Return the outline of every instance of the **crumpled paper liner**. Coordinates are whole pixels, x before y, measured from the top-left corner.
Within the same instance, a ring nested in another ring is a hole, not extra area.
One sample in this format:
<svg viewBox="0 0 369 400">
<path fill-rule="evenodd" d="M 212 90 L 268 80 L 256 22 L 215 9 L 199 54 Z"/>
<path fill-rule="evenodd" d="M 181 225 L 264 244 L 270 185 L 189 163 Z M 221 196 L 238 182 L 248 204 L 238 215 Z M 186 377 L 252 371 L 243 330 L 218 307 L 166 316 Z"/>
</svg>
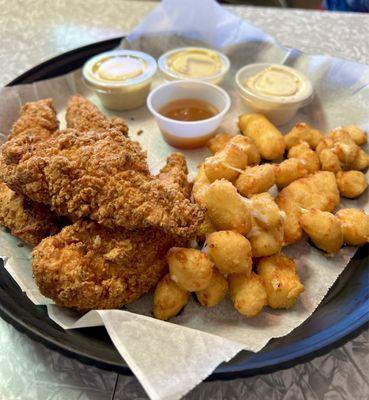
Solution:
<svg viewBox="0 0 369 400">
<path fill-rule="evenodd" d="M 304 241 L 283 249 L 284 253 L 296 259 L 298 271 L 306 290 L 291 311 L 266 309 L 256 318 L 246 319 L 235 311 L 229 299 L 211 309 L 205 309 L 192 299 L 180 315 L 165 323 L 151 318 L 151 295 L 147 295 L 122 310 L 98 310 L 89 312 L 82 317 L 76 312 L 57 306 L 40 294 L 32 276 L 30 247 L 18 247 L 19 241 L 2 229 L 0 233 L 0 255 L 5 261 L 5 267 L 35 305 L 47 305 L 49 317 L 65 329 L 71 329 L 104 325 L 116 347 L 152 399 L 178 399 L 207 377 L 221 362 L 230 360 L 242 349 L 256 352 L 262 349 L 270 339 L 286 335 L 302 323 L 312 314 L 346 266 L 357 248 L 345 247 L 338 254 L 328 257 Z M 311 105 L 301 110 L 293 121 L 282 129 L 285 133 L 296 121 L 305 121 L 325 132 L 341 124 L 355 123 L 368 130 L 369 124 L 366 106 L 369 102 L 369 67 L 352 62 L 326 56 L 308 56 L 296 50 L 283 48 L 271 37 L 226 11 L 212 0 L 164 0 L 122 43 L 123 47 L 143 50 L 157 57 L 166 50 L 182 45 L 199 44 L 221 49 L 231 58 L 232 69 L 222 86 L 231 94 L 232 106 L 222 125 L 222 131 L 237 134 L 236 122 L 238 115 L 246 111 L 234 89 L 233 82 L 235 71 L 244 64 L 252 62 L 275 62 L 293 66 L 303 71 L 314 82 L 315 98 Z M 26 102 L 51 96 L 62 120 L 68 96 L 77 92 L 89 98 L 101 108 L 98 98 L 81 84 L 79 71 L 61 77 L 28 85 L 1 89 L 0 104 L 0 142 L 5 140 L 13 122 L 17 119 L 19 106 Z M 152 171 L 157 172 L 164 163 L 167 155 L 176 150 L 165 142 L 146 107 L 118 114 L 127 119 L 132 137 L 148 150 L 148 160 Z M 210 153 L 205 149 L 185 151 L 191 176 L 196 173 L 196 166 Z M 355 201 L 345 200 L 344 207 L 360 207 L 369 211 L 367 195 Z M 158 78 L 153 86 L 162 82 Z"/>
</svg>

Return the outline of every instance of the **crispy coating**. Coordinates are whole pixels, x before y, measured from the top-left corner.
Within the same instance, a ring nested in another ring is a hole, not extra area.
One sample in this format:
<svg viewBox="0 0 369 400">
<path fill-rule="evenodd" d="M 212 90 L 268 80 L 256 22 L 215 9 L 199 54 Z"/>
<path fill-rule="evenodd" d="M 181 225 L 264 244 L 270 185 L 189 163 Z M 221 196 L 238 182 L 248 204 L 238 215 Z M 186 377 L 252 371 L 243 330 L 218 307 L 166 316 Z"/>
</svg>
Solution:
<svg viewBox="0 0 369 400">
<path fill-rule="evenodd" d="M 33 274 L 41 293 L 54 300 L 56 304 L 82 311 L 87 311 L 93 309 L 109 309 L 118 308 L 137 299 L 154 287 L 166 270 L 165 256 L 168 249 L 177 242 L 174 238 L 155 228 L 131 231 L 121 229 L 109 230 L 91 221 L 79 221 L 74 224 L 66 227 L 56 235 L 45 239 L 33 250 Z"/>
<path fill-rule="evenodd" d="M 261 160 L 261 156 L 259 151 L 253 139 L 243 135 L 237 135 L 232 138 L 231 142 L 243 150 L 247 157 L 247 165 L 256 165 L 260 164 Z"/>
<path fill-rule="evenodd" d="M 235 308 L 238 312 L 247 317 L 252 317 L 257 316 L 265 305 L 267 305 L 267 294 L 262 279 L 256 274 L 253 272 L 248 275 L 239 273 L 235 274 L 230 274 L 228 277 L 229 288 L 232 301 Z"/>
<path fill-rule="evenodd" d="M 368 183 L 365 174 L 360 171 L 352 170 L 351 171 L 341 172 L 343 171 L 337 173 L 336 176 L 338 188 L 340 192 L 341 196 L 348 198 L 354 198 L 358 197 L 365 191 L 368 186 Z"/>
<path fill-rule="evenodd" d="M 125 121 L 121 118 L 115 117 L 110 120 L 101 112 L 100 112 L 96 106 L 86 99 L 79 95 L 74 95 L 69 98 L 66 113 L 67 127 L 86 132 L 89 131 L 102 132 L 113 128 L 121 132 L 124 136 L 128 136 L 128 127 Z"/>
<path fill-rule="evenodd" d="M 207 209 L 207 213 L 212 223 L 217 230 L 233 230 L 242 234 L 247 234 L 251 227 L 251 215 L 245 200 L 237 191 L 230 181 L 223 180 L 217 180 L 210 185 L 203 188 L 200 198 L 201 204 L 205 205 Z"/>
<path fill-rule="evenodd" d="M 336 217 L 340 219 L 343 235 L 343 239 L 346 244 L 355 246 L 364 244 L 369 242 L 369 215 L 364 212 L 366 211 L 353 208 L 349 209 L 341 209 L 336 213 Z"/>
<path fill-rule="evenodd" d="M 225 297 L 228 291 L 228 283 L 226 278 L 218 271 L 215 268 L 213 271 L 212 277 L 208 286 L 204 289 L 196 292 L 196 296 L 201 305 L 205 307 L 212 307 L 220 303 Z"/>
<path fill-rule="evenodd" d="M 257 270 L 264 284 L 267 295 L 267 302 L 270 307 L 278 309 L 282 308 L 289 309 L 294 305 L 297 299 L 304 290 L 304 286 L 301 282 L 297 274 L 296 267 L 294 260 L 287 257 L 281 254 L 277 254 L 270 257 L 266 257 L 260 260 Z"/>
<path fill-rule="evenodd" d="M 16 193 L 7 187 L 5 183 L 0 182 L 0 225 L 10 229 L 11 234 L 19 238 L 26 243 L 32 246 L 36 246 L 43 238 L 57 233 L 59 229 L 55 221 L 55 217 L 46 206 L 36 203 L 21 195 Z"/>
<path fill-rule="evenodd" d="M 179 285 L 182 289 L 190 291 L 197 291 L 205 289 L 210 283 L 213 271 L 213 263 L 206 254 L 197 249 L 174 247 L 167 252 L 167 258 L 171 279 Z"/>
<path fill-rule="evenodd" d="M 339 203 L 340 198 L 335 176 L 332 172 L 324 171 L 320 171 L 316 173 L 300 179 L 293 182 L 282 190 L 276 198 L 276 202 L 281 210 L 286 213 L 286 219 L 284 227 L 284 244 L 291 244 L 296 242 L 301 239 L 302 233 L 301 227 L 299 223 L 299 217 L 301 213 L 301 208 L 307 209 L 316 208 L 325 211 L 332 212 Z"/>
<path fill-rule="evenodd" d="M 246 114 L 239 117 L 238 126 L 242 133 L 255 141 L 256 146 L 260 153 L 261 157 L 267 160 L 275 160 L 281 157 L 285 150 L 285 141 L 283 136 L 279 130 L 264 116 L 260 114 Z"/>
<path fill-rule="evenodd" d="M 240 194 L 248 197 L 258 193 L 266 192 L 268 190 L 274 185 L 275 181 L 275 169 L 274 165 L 270 164 L 263 164 L 250 167 L 248 167 L 240 174 L 235 183 L 235 185 Z"/>
<path fill-rule="evenodd" d="M 304 142 L 308 143 L 308 144 L 311 149 L 315 149 L 318 144 L 323 138 L 322 133 L 312 128 L 306 123 L 297 123 L 288 134 L 284 136 L 285 141 L 286 143 L 286 147 L 288 150 L 295 146 Z"/>
<path fill-rule="evenodd" d="M 210 258 L 218 269 L 221 272 L 226 274 L 231 273 L 244 273 L 250 275 L 252 268 L 252 261 L 251 246 L 248 240 L 242 235 L 233 231 L 218 231 L 207 236 L 208 253 Z"/>
<path fill-rule="evenodd" d="M 163 320 L 167 320 L 174 316 L 178 314 L 181 310 L 188 302 L 190 292 L 187 291 L 181 288 L 170 278 L 170 274 L 168 272 L 161 280 L 156 287 L 154 294 L 153 301 L 153 314 L 155 318 Z"/>
<path fill-rule="evenodd" d="M 347 165 L 351 164 L 355 159 L 359 150 L 359 148 L 351 137 L 350 134 L 341 128 L 337 128 L 328 133 L 328 138 L 333 139 L 333 147 L 332 145 L 333 150 L 339 159 L 342 164 Z"/>
<path fill-rule="evenodd" d="M 52 99 L 44 99 L 38 101 L 26 103 L 21 107 L 19 119 L 14 124 L 8 139 L 9 140 L 17 138 L 23 138 L 33 142 L 43 141 L 47 139 L 57 130 L 59 126 L 55 111 L 52 104 Z"/>
<path fill-rule="evenodd" d="M 328 253 L 335 253 L 339 251 L 343 243 L 343 235 L 340 220 L 332 214 L 328 212 L 315 209 L 311 209 L 303 212 L 300 216 L 300 224 L 303 229 L 318 248 L 323 250 Z"/>
<path fill-rule="evenodd" d="M 204 164 L 202 164 L 198 166 L 198 173 L 194 180 L 192 188 L 192 195 L 196 203 L 200 203 L 201 201 L 201 197 L 204 189 L 210 185 L 211 181 L 207 178 L 204 167 Z"/>
<path fill-rule="evenodd" d="M 303 142 L 290 148 L 288 152 L 288 158 L 297 158 L 303 161 L 304 166 L 310 174 L 316 172 L 320 170 L 320 163 L 318 154 L 310 148 L 309 143 Z"/>
<path fill-rule="evenodd" d="M 203 219 L 205 210 L 189 201 L 175 185 L 167 185 L 149 173 L 146 161 L 146 155 L 141 149 L 139 144 L 123 136 L 119 131 L 113 130 L 102 132 L 84 132 L 68 129 L 33 148 L 25 141 L 13 140 L 3 146 L 0 162 L 0 177 L 14 190 L 28 196 L 35 201 L 49 205 L 60 215 L 68 216 L 73 220 L 88 217 L 109 228 L 119 226 L 129 229 L 135 229 L 156 226 L 172 234 L 189 237 L 194 236 Z"/>
<path fill-rule="evenodd" d="M 356 156 L 354 160 L 351 164 L 349 164 L 347 169 L 352 170 L 359 170 L 359 171 L 367 169 L 369 166 L 369 154 L 364 151 L 363 149 L 359 148 L 357 152 Z"/>
<path fill-rule="evenodd" d="M 207 145 L 208 149 L 214 154 L 223 149 L 226 145 L 232 138 L 233 136 L 229 134 L 224 133 L 220 133 L 209 139 L 209 140 L 206 145 Z"/>
<path fill-rule="evenodd" d="M 206 237 L 211 233 L 215 232 L 216 230 L 215 226 L 212 223 L 207 213 L 206 212 L 205 218 L 201 225 L 200 225 L 198 230 L 197 233 L 197 238 L 203 241 L 205 241 Z"/>
<path fill-rule="evenodd" d="M 172 153 L 167 159 L 166 165 L 162 168 L 158 176 L 161 182 L 166 186 L 177 188 L 186 198 L 189 198 L 191 193 L 191 186 L 187 179 L 188 172 L 187 165 L 185 157 L 182 153 Z"/>
<path fill-rule="evenodd" d="M 280 163 L 275 166 L 275 181 L 279 189 L 280 189 L 288 185 L 292 182 L 300 178 L 304 177 L 308 175 L 308 171 L 305 167 L 305 162 L 298 158 L 289 158 Z"/>
</svg>

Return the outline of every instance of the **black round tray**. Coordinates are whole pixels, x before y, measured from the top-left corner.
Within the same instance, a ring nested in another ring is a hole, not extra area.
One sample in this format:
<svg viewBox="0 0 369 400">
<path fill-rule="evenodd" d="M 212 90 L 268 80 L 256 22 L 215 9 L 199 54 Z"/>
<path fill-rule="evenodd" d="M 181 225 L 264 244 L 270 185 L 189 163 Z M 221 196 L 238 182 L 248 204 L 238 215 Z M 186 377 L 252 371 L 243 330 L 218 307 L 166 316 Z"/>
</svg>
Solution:
<svg viewBox="0 0 369 400">
<path fill-rule="evenodd" d="M 368 244 L 359 250 L 319 307 L 307 321 L 287 336 L 270 342 L 264 349 L 256 354 L 244 351 L 229 362 L 221 364 L 208 379 L 229 379 L 271 372 L 305 362 L 338 346 L 357 335 L 368 326 L 369 316 L 369 291 Z M 45 306 L 35 306 L 20 289 L 4 268 L 0 268 L 0 313 L 1 317 L 26 334 L 50 348 L 89 364 L 124 374 L 131 374 L 130 369 L 116 350 L 104 327 L 69 330 L 64 330 L 49 319 Z M 122 38 L 117 38 L 90 45 L 68 52 L 43 63 L 33 68 L 12 81 L 9 85 L 29 83 L 58 76 L 81 67 L 87 59 L 96 54 L 116 47 Z"/>
</svg>

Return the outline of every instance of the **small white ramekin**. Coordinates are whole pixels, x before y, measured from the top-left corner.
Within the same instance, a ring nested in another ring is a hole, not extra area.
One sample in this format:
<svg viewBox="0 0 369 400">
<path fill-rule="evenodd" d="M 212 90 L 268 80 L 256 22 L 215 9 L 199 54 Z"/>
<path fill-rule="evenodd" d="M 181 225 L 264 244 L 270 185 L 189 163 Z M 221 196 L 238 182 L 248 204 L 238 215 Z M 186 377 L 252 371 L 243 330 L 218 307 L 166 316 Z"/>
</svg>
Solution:
<svg viewBox="0 0 369 400">
<path fill-rule="evenodd" d="M 276 64 L 266 63 L 256 63 L 247 65 L 240 69 L 235 76 L 235 86 L 244 104 L 253 111 L 265 115 L 270 121 L 276 125 L 283 125 L 289 122 L 295 115 L 298 110 L 299 109 L 309 104 L 313 98 L 313 88 L 311 82 L 304 74 L 293 68 L 282 65 L 280 67 L 292 73 L 300 79 L 303 85 L 300 91 L 290 99 L 273 99 L 272 97 L 260 95 L 244 85 L 243 83 L 260 72 Z"/>
<path fill-rule="evenodd" d="M 139 51 L 127 50 L 115 50 L 99 54 L 93 57 L 86 62 L 82 70 L 83 80 L 88 87 L 96 92 L 102 103 L 105 107 L 114 110 L 130 110 L 144 105 L 150 90 L 152 81 L 157 69 L 157 64 L 154 58 L 147 54 Z M 94 65 L 105 58 L 114 57 L 136 57 L 143 60 L 146 64 L 146 68 L 142 74 L 134 78 L 121 81 L 106 81 L 95 78 L 92 72 Z"/>
<path fill-rule="evenodd" d="M 151 92 L 147 99 L 147 106 L 154 117 L 160 129 L 165 140 L 171 145 L 175 147 L 191 149 L 203 146 L 213 136 L 220 125 L 224 116 L 228 111 L 231 104 L 231 100 L 228 94 L 221 88 L 213 84 L 194 80 L 186 80 L 182 81 L 175 81 L 166 83 L 158 87 Z M 219 112 L 214 116 L 205 120 L 193 121 L 181 121 L 168 118 L 164 116 L 159 112 L 162 107 L 171 102 L 179 99 L 196 99 L 208 102 L 216 108 Z"/>
<path fill-rule="evenodd" d="M 171 50 L 163 54 L 158 60 L 158 65 L 160 74 L 166 81 L 183 80 L 197 80 L 210 83 L 217 84 L 217 85 L 221 83 L 228 72 L 230 68 L 230 62 L 227 56 L 222 53 L 215 50 L 202 47 L 190 46 L 192 47 L 182 47 Z M 213 75 L 206 76 L 199 78 L 188 77 L 184 75 L 175 73 L 168 68 L 167 61 L 170 57 L 179 52 L 193 49 L 198 50 L 210 51 L 216 53 L 220 59 L 222 64 L 221 68 L 219 72 Z"/>
</svg>

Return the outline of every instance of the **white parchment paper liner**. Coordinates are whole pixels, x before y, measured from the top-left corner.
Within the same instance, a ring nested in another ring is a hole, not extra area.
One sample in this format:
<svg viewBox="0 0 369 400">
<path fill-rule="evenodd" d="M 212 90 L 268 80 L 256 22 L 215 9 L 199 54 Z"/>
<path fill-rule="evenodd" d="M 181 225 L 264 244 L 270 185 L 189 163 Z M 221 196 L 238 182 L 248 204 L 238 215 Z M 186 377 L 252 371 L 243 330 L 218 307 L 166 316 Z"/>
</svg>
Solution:
<svg viewBox="0 0 369 400">
<path fill-rule="evenodd" d="M 245 319 L 234 310 L 229 300 L 210 310 L 202 308 L 192 300 L 182 313 L 169 323 L 150 318 L 151 295 L 147 295 L 124 310 L 104 310 L 92 311 L 81 317 L 76 312 L 53 305 L 51 301 L 40 294 L 32 278 L 30 248 L 18 247 L 19 241 L 4 230 L 0 230 L 0 255 L 5 261 L 5 267 L 34 304 L 47 305 L 50 318 L 66 329 L 104 325 L 116 347 L 152 399 L 178 399 L 207 377 L 221 362 L 230 360 L 242 349 L 256 352 L 262 349 L 270 339 L 286 335 L 308 318 L 319 304 L 352 257 L 356 249 L 347 247 L 333 257 L 327 257 L 303 241 L 285 249 L 284 253 L 296 259 L 299 273 L 306 289 L 294 308 L 288 311 L 267 309 L 257 318 Z M 305 121 L 325 132 L 334 127 L 354 122 L 365 129 L 369 128 L 367 109 L 369 102 L 369 66 L 335 58 L 322 56 L 309 56 L 296 50 L 286 49 L 265 33 L 226 11 L 212 0 L 164 0 L 122 43 L 123 47 L 143 50 L 157 57 L 166 50 L 182 45 L 206 45 L 223 51 L 231 58 L 232 68 L 223 86 L 232 96 L 232 108 L 221 126 L 225 132 L 237 133 L 236 122 L 239 114 L 246 111 L 234 90 L 233 79 L 236 70 L 243 65 L 252 62 L 270 62 L 283 63 L 300 69 L 313 81 L 315 92 L 314 103 L 299 112 L 290 125 L 282 128 L 285 133 L 296 121 Z M 62 119 L 68 96 L 77 92 L 89 98 L 102 108 L 97 98 L 80 83 L 80 71 L 54 79 L 15 87 L 1 89 L 0 104 L 0 141 L 4 140 L 17 116 L 21 103 L 51 96 Z M 147 109 L 143 108 L 122 114 L 128 121 L 132 138 L 137 139 L 148 152 L 151 169 L 155 172 L 162 166 L 167 155 L 176 150 L 164 142 Z M 198 163 L 209 154 L 206 149 L 185 151 L 192 177 Z M 345 206 L 365 208 L 369 212 L 367 197 L 364 193 L 358 201 L 345 201 Z M 160 84 L 160 78 L 154 84 Z"/>
</svg>

